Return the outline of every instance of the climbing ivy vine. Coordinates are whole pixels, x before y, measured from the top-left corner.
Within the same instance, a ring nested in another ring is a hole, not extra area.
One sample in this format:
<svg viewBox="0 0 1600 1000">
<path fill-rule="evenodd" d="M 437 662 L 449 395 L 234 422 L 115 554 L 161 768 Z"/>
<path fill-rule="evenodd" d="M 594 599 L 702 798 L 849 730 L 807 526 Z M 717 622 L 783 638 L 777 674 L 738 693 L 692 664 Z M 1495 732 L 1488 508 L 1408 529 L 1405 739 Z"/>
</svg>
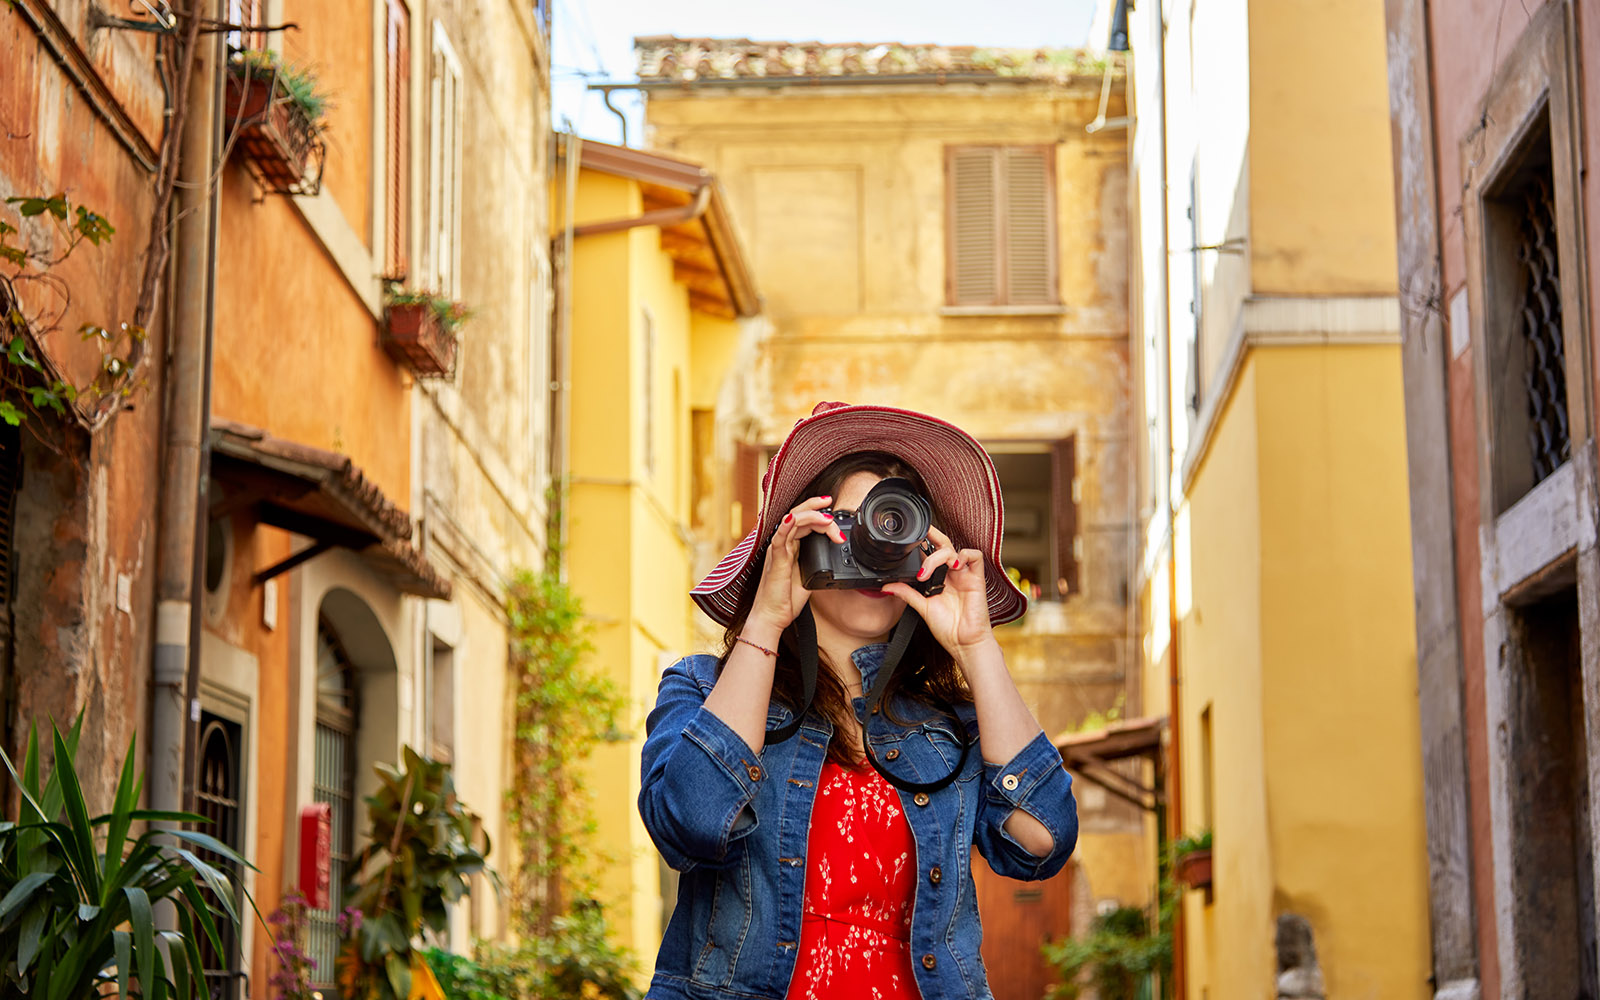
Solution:
<svg viewBox="0 0 1600 1000">
<path fill-rule="evenodd" d="M 583 660 L 592 649 L 580 601 L 559 574 L 559 553 L 542 570 L 520 572 L 509 588 L 507 606 L 511 627 L 511 663 L 516 681 L 512 783 L 508 811 L 518 843 L 519 858 L 512 884 L 512 913 L 517 915 L 519 933 L 526 937 L 549 937 L 559 920 L 595 895 L 600 864 L 590 846 L 594 825 L 579 767 L 600 742 L 614 737 L 622 703 L 612 683 L 584 667 Z"/>
</svg>

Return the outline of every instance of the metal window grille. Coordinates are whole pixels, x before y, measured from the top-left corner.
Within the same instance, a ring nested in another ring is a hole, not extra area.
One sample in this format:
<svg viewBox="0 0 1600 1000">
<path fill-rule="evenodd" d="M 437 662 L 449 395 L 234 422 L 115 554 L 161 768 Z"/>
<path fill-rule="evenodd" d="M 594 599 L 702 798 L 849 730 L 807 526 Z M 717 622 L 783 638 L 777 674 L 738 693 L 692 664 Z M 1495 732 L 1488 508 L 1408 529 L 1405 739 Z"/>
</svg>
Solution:
<svg viewBox="0 0 1600 1000">
<path fill-rule="evenodd" d="M 242 726 L 208 713 L 202 713 L 198 748 L 198 784 L 195 792 L 196 811 L 208 821 L 197 827 L 237 851 L 241 848 L 242 783 L 240 750 Z M 218 929 L 222 947 L 220 953 L 204 938 L 200 945 L 209 996 L 216 1000 L 232 1000 L 241 996 L 241 963 L 237 928 L 230 921 L 218 921 Z M 208 851 L 200 851 L 201 858 L 225 872 L 232 884 L 238 885 L 241 874 L 236 864 Z"/>
<path fill-rule="evenodd" d="M 1524 386 L 1527 395 L 1528 441 L 1535 485 L 1570 458 L 1571 447 L 1568 423 L 1558 248 L 1551 175 L 1547 168 L 1531 176 L 1520 192 L 1521 223 L 1516 255 L 1526 280 L 1516 324 L 1525 357 Z"/>
<path fill-rule="evenodd" d="M 344 907 L 347 883 L 352 874 L 355 811 L 356 695 L 354 666 L 331 627 L 324 621 L 319 624 L 318 677 L 318 709 L 314 740 L 313 801 L 330 804 L 331 862 L 328 907 L 308 912 L 307 951 L 316 964 L 316 985 L 325 990 L 334 989 L 335 963 L 340 947 L 339 916 Z"/>
</svg>

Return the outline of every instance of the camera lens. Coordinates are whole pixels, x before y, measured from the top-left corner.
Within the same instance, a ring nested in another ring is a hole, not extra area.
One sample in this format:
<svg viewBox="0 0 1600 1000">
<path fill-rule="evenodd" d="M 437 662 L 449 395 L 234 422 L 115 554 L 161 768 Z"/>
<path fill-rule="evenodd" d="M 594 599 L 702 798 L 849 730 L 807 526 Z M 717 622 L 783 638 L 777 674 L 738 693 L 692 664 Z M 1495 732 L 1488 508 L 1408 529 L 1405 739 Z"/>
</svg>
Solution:
<svg viewBox="0 0 1600 1000">
<path fill-rule="evenodd" d="M 931 508 L 927 500 L 920 496 L 906 479 L 890 478 L 878 483 L 862 502 L 850 540 L 857 558 L 865 568 L 886 572 L 898 567 L 908 554 L 923 541 L 931 524 Z"/>
</svg>

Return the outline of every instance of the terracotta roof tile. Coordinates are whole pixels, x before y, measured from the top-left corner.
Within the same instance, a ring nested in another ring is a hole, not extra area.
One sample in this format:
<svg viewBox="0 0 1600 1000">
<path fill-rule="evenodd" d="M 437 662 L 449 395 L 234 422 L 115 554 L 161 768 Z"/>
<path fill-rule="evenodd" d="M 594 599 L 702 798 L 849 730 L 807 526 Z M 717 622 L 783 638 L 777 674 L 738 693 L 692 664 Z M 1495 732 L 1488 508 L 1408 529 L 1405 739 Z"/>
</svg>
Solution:
<svg viewBox="0 0 1600 1000">
<path fill-rule="evenodd" d="M 699 80 L 795 78 L 799 81 L 837 78 L 930 76 L 948 79 L 976 79 L 1015 78 L 1063 81 L 1101 73 L 1105 65 L 1086 50 L 1063 48 L 1003 48 L 879 42 L 826 43 L 815 41 L 757 41 L 743 39 L 682 38 L 670 35 L 636 37 L 634 43 L 640 81 L 693 83 Z"/>
</svg>

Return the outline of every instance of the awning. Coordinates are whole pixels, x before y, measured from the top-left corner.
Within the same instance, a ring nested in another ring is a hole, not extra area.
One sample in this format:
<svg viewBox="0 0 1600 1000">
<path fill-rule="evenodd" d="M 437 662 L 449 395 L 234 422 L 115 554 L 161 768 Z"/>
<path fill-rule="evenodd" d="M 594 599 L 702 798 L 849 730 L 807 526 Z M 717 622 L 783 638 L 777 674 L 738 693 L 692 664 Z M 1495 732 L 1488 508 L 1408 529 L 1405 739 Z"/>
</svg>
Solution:
<svg viewBox="0 0 1600 1000">
<path fill-rule="evenodd" d="M 1158 766 L 1162 732 L 1167 722 L 1166 717 L 1148 717 L 1114 723 L 1100 730 L 1062 735 L 1055 740 L 1066 767 L 1084 779 L 1100 786 L 1109 792 L 1146 810 L 1153 810 L 1165 800 L 1158 779 L 1152 788 L 1111 768 L 1109 763 L 1136 757 L 1148 758 Z"/>
<path fill-rule="evenodd" d="M 439 599 L 449 598 L 452 586 L 411 543 L 412 530 L 408 514 L 388 499 L 346 455 L 274 437 L 255 427 L 214 419 L 210 432 L 211 476 L 227 489 L 211 504 L 210 517 L 216 518 L 251 509 L 259 522 L 311 538 L 312 544 L 280 563 L 254 574 L 258 584 L 335 547 L 357 552 L 375 572 L 404 593 Z"/>
</svg>

